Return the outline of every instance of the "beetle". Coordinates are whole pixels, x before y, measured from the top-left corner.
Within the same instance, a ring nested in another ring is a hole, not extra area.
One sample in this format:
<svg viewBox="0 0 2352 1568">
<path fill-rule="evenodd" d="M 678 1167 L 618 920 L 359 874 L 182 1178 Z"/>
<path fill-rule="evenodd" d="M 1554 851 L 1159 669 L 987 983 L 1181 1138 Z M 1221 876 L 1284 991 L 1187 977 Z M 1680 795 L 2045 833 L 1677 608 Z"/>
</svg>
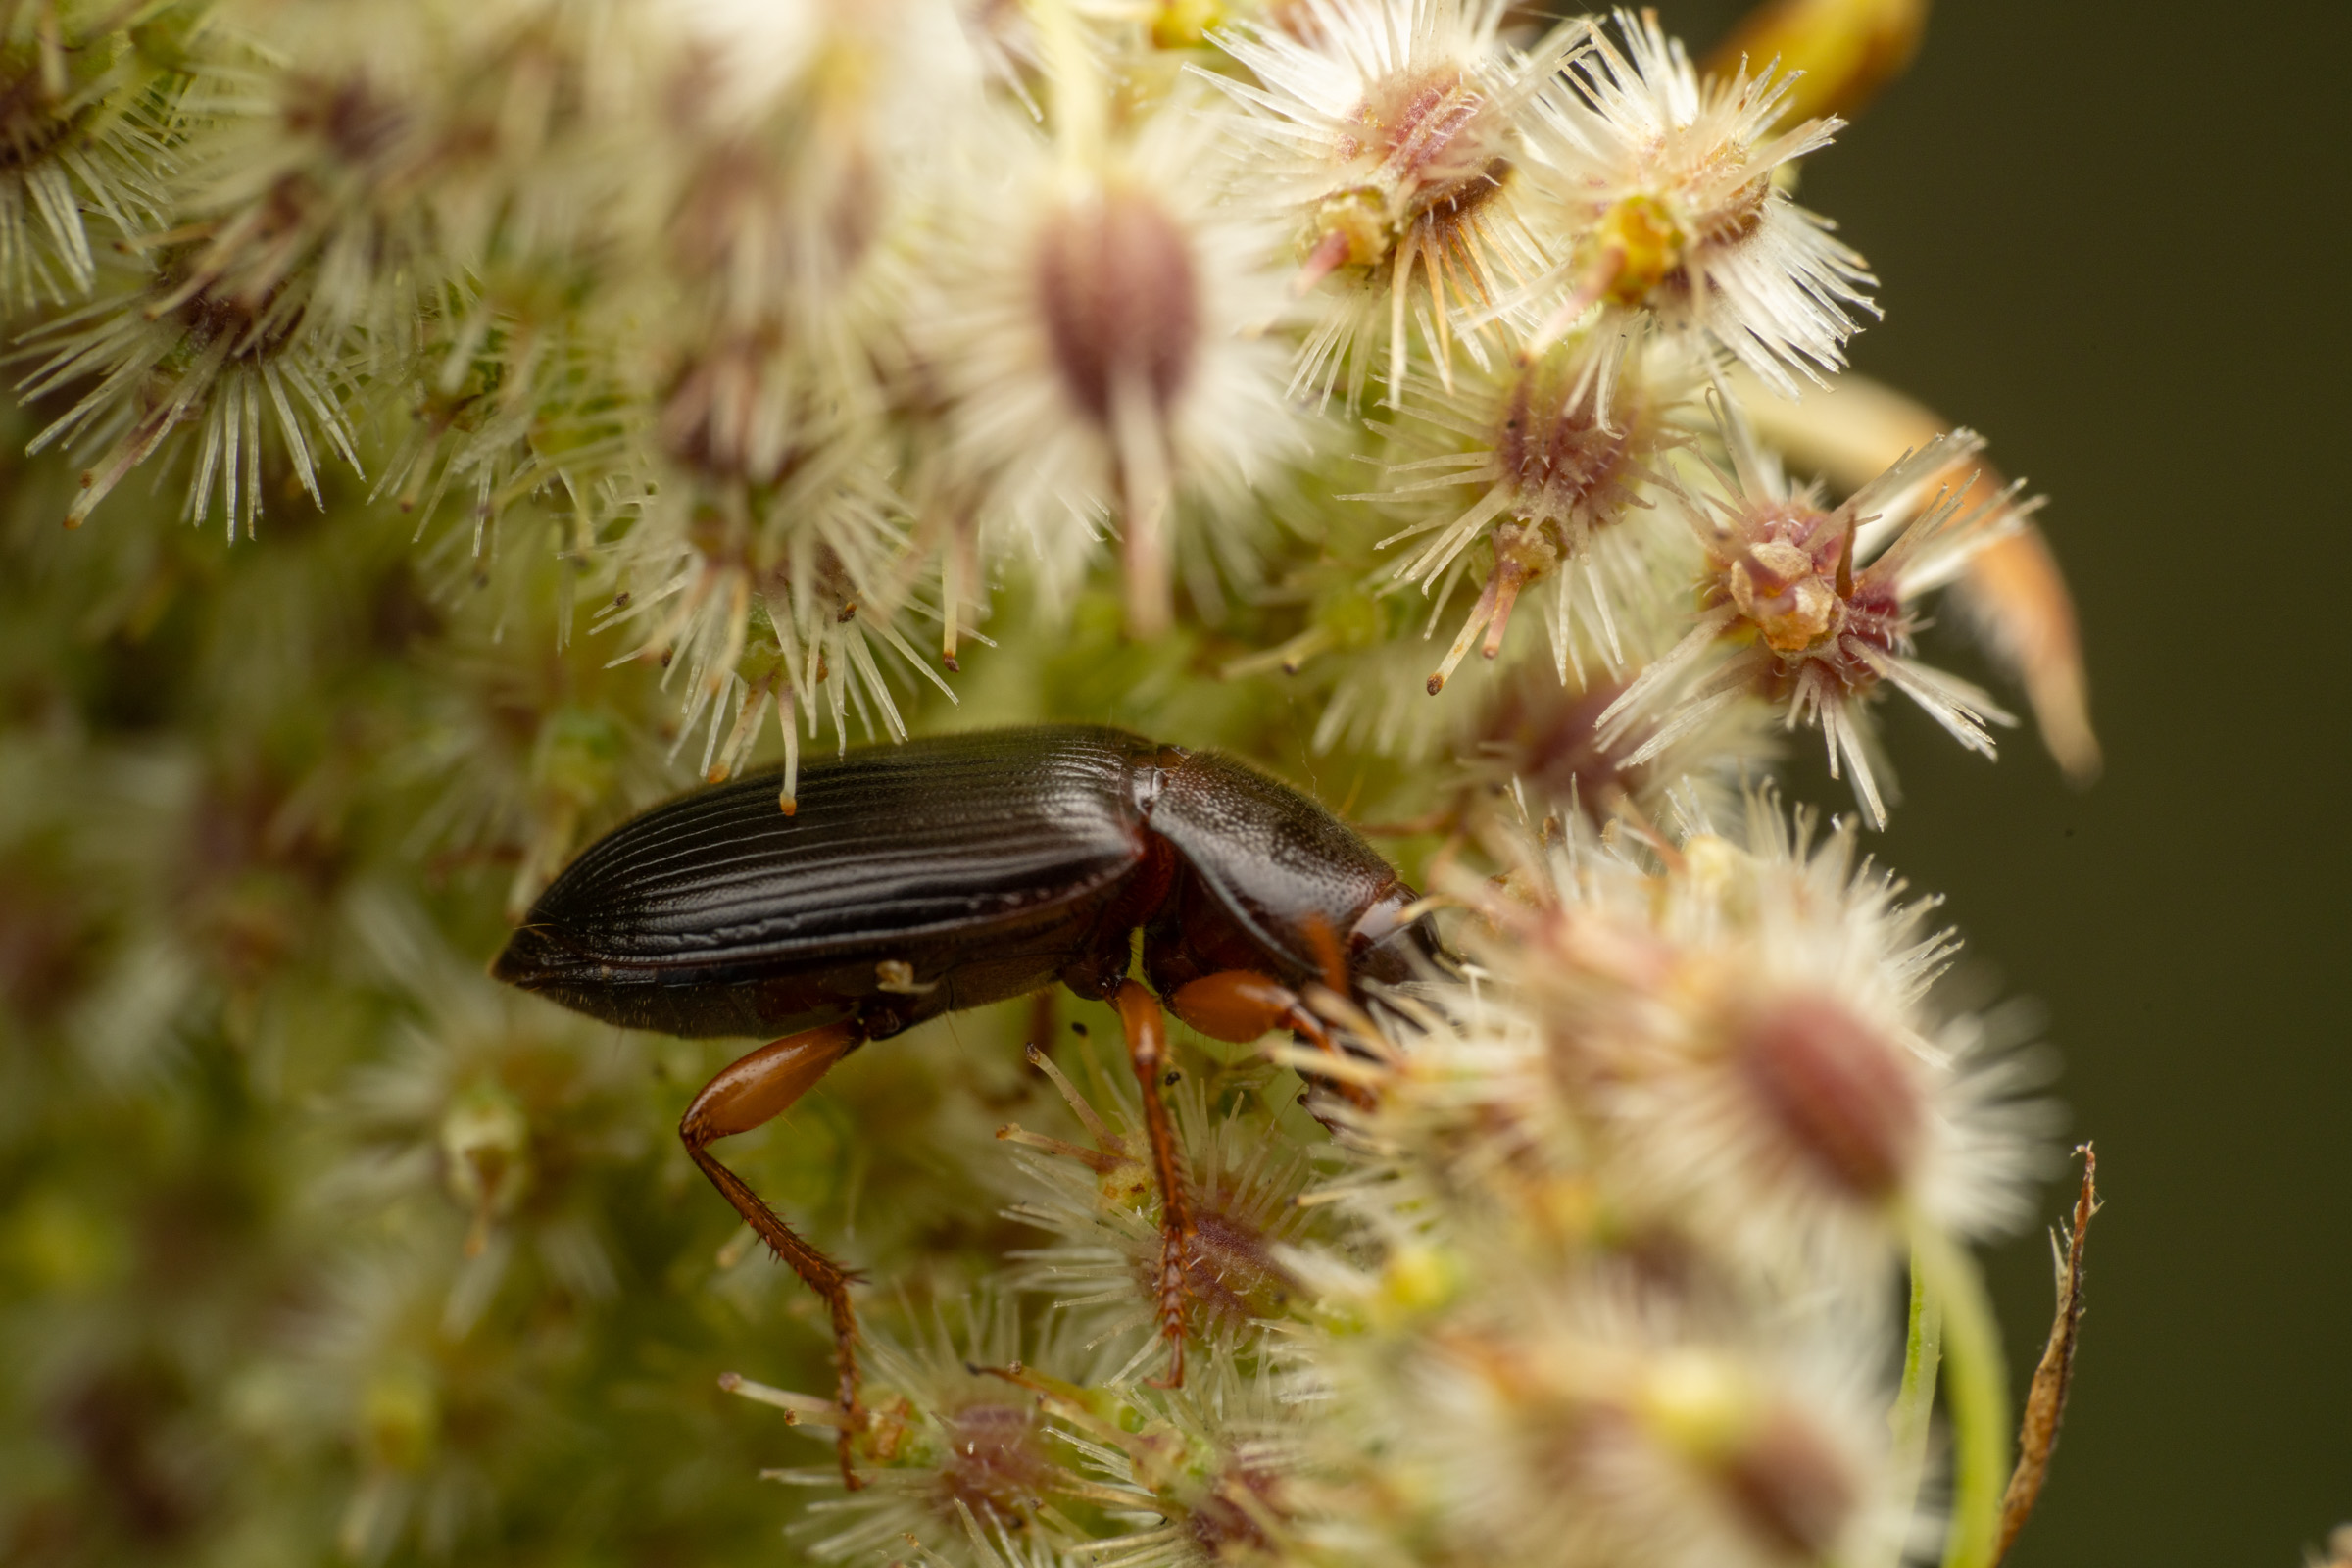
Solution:
<svg viewBox="0 0 2352 1568">
<path fill-rule="evenodd" d="M 1187 1253 L 1195 1231 L 1162 1088 L 1166 1009 L 1211 1038 L 1244 1043 L 1284 1028 L 1331 1052 L 1335 1045 L 1304 999 L 1318 983 L 1360 1003 L 1365 987 L 1406 982 L 1444 954 L 1419 895 L 1358 835 L 1312 799 L 1222 754 L 1157 744 L 1113 727 L 1059 725 L 970 733 L 863 749 L 805 769 L 785 811 L 773 771 L 687 794 L 641 814 L 588 847 L 545 890 L 493 964 L 493 975 L 604 1021 L 682 1036 L 779 1035 L 718 1072 L 686 1108 L 679 1134 L 692 1160 L 761 1238 L 824 1299 L 835 1334 L 843 1474 L 854 1487 L 848 1443 L 861 1425 L 850 1276 L 780 1218 L 707 1147 L 781 1114 L 847 1053 L 937 1015 L 1030 994 L 1056 982 L 1117 1009 L 1138 1083 L 1163 1213 L 1157 1307 L 1170 1357 L 1164 1385 L 1182 1382 Z M 1139 933 L 1144 985 L 1129 977 Z"/>
</svg>

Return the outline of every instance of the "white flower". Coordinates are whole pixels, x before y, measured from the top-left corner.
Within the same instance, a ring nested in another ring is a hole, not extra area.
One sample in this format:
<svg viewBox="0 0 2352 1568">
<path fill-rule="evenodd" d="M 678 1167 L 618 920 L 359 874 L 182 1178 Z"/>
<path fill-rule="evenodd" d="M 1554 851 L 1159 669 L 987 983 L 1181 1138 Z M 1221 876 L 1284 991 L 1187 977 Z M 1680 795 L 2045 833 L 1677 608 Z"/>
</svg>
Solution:
<svg viewBox="0 0 2352 1568">
<path fill-rule="evenodd" d="M 1916 1222 L 1970 1239 L 2015 1222 L 2040 1112 L 2017 1103 L 2014 1066 L 1984 1054 L 1992 1038 L 1979 1019 L 1938 1017 L 1929 992 L 1958 947 L 1950 933 L 1925 929 L 1935 901 L 1904 902 L 1901 882 L 1857 860 L 1851 824 L 1814 845 L 1806 812 L 1791 825 L 1769 796 L 1750 797 L 1743 849 L 1706 832 L 1686 840 L 1667 870 L 1656 874 L 1574 832 L 1539 882 L 1532 917 L 1499 904 L 1502 936 L 1473 943 L 1544 1031 L 1551 1071 L 1591 1131 L 1604 1187 L 1629 1217 L 1690 1236 L 1761 1278 L 1870 1294 L 1881 1285 Z"/>
<path fill-rule="evenodd" d="M 1783 393 L 1794 393 L 1793 370 L 1813 378 L 1843 364 L 1841 345 L 1855 328 L 1853 310 L 1876 310 L 1863 290 L 1875 283 L 1861 257 L 1830 236 L 1828 222 L 1790 202 L 1774 180 L 1782 167 L 1828 144 L 1839 122 L 1815 120 L 1775 135 L 1771 130 L 1791 78 L 1745 74 L 1702 83 L 1679 42 L 1668 42 L 1652 14 L 1615 16 L 1623 48 L 1595 26 L 1592 48 L 1535 107 L 1528 128 L 1537 200 L 1573 246 L 1565 260 L 1568 294 L 1538 336 L 1539 345 L 1597 305 L 1653 311 L 1668 328 L 1702 330 Z"/>
<path fill-rule="evenodd" d="M 1524 56 L 1497 41 L 1504 0 L 1299 0 L 1270 22 L 1218 35 L 1220 44 L 1255 76 L 1255 84 L 1219 82 L 1252 112 L 1240 129 L 1254 149 L 1253 198 L 1299 236 L 1301 290 L 1334 277 L 1322 318 L 1301 349 L 1292 386 L 1328 398 L 1345 368 L 1349 406 L 1359 401 L 1368 368 L 1362 349 L 1386 317 L 1390 401 L 1397 399 L 1406 368 L 1408 317 L 1417 313 L 1441 376 L 1449 376 L 1452 337 L 1478 331 L 1498 298 L 1525 288 L 1547 269 L 1520 215 L 1521 119 L 1533 98 L 1580 45 L 1581 25 L 1562 26 Z"/>
<path fill-rule="evenodd" d="M 1984 724 L 2015 722 L 1985 692 L 1911 658 L 1920 597 L 1947 581 L 1976 550 L 2015 528 L 2033 508 L 2016 502 L 2014 488 L 1971 505 L 1966 481 L 1928 491 L 1928 484 L 1983 445 L 1973 432 L 1957 430 L 1901 459 L 1837 508 L 1823 508 L 1813 490 L 1793 488 L 1734 417 L 1725 432 L 1735 467 L 1722 494 L 1703 497 L 1714 516 L 1696 521 L 1705 548 L 1696 623 L 1679 645 L 1643 672 L 1603 718 L 1603 739 L 1623 737 L 1637 721 L 1656 724 L 1632 760 L 1643 760 L 1727 705 L 1752 694 L 1784 709 L 1787 727 L 1818 726 L 1824 736 L 1831 775 L 1849 770 L 1856 798 L 1875 825 L 1885 826 L 1887 812 L 1867 707 L 1884 683 L 1903 691 L 1966 747 L 1991 757 L 1995 748 Z"/>
<path fill-rule="evenodd" d="M 963 1521 L 995 1529 L 1054 1535 L 1052 1497 L 1075 1483 L 1066 1447 L 1053 1437 L 1035 1395 L 996 1372 L 1038 1366 L 1081 1376 L 1095 1371 L 1056 1335 L 1024 1335 L 1017 1302 L 1010 1298 L 978 1291 L 936 1309 L 929 1324 L 905 1337 L 873 1333 L 862 1347 L 869 1377 L 870 1421 L 856 1441 L 861 1490 L 816 1500 L 793 1531 L 808 1557 L 819 1562 L 879 1561 L 898 1556 L 909 1541 L 945 1545 L 950 1561 L 967 1560 L 955 1550 Z M 756 1399 L 816 1414 L 799 1430 L 830 1446 L 835 1439 L 826 1400 L 770 1391 L 738 1378 L 727 1386 Z M 766 1472 L 769 1479 L 818 1489 L 837 1488 L 841 1474 L 828 1452 L 822 1465 Z"/>
<path fill-rule="evenodd" d="M 869 441 L 819 424 L 769 484 L 753 484 L 719 472 L 682 473 L 671 487 L 637 499 L 635 521 L 610 554 L 611 570 L 624 584 L 591 624 L 594 632 L 632 624 L 645 628 L 613 662 L 642 659 L 661 662 L 664 683 L 684 675 L 678 748 L 709 720 L 699 771 L 713 781 L 727 777 L 751 756 L 772 703 L 785 747 L 784 810 L 792 810 L 801 729 L 813 739 L 828 728 L 839 746 L 848 745 L 853 712 L 867 739 L 906 738 L 888 670 L 893 658 L 955 701 L 954 693 L 894 623 L 903 607 L 907 542 Z"/>
<path fill-rule="evenodd" d="M 1789 1568 L 1862 1558 L 1900 1522 L 1884 1504 L 1887 1447 L 1862 1345 L 1808 1344 L 1797 1335 L 1724 1324 L 1596 1279 L 1515 1271 L 1497 1257 L 1497 1284 L 1423 1344 L 1407 1367 L 1415 1421 L 1400 1435 L 1397 1467 L 1426 1472 L 1446 1536 L 1471 1546 L 1468 1557 L 1551 1568 Z"/>
<path fill-rule="evenodd" d="M 1050 1292 L 1059 1312 L 1073 1314 L 1088 1335 L 1087 1346 L 1129 1348 L 1111 1382 L 1129 1382 L 1160 1354 L 1162 1341 L 1150 1332 L 1157 1311 L 1156 1281 L 1163 1249 L 1158 1195 L 1133 1092 L 1094 1063 L 1092 1077 L 1112 1110 L 1107 1120 L 1057 1066 L 1041 1053 L 1034 1062 L 1054 1084 L 1092 1139 L 1091 1148 L 1006 1126 L 997 1136 L 1022 1149 L 1015 1158 L 1027 1180 L 1008 1216 L 1054 1234 L 1056 1244 L 1018 1254 L 1026 1265 L 1011 1281 L 1016 1289 Z M 1235 1094 L 1238 1080 L 1190 1074 L 1170 1097 L 1196 1230 L 1185 1258 L 1189 1325 L 1200 1343 L 1195 1361 L 1223 1365 L 1258 1347 L 1268 1322 L 1284 1320 L 1298 1306 L 1298 1287 L 1279 1261 L 1282 1250 L 1299 1239 L 1307 1218 L 1296 1201 L 1307 1184 L 1306 1157 L 1298 1146 L 1244 1117 L 1245 1106 L 1275 1103 L 1261 1075 L 1245 1074 L 1238 1083 L 1258 1077 L 1248 1094 Z M 1212 1103 L 1232 1096 L 1223 1115 Z"/>
<path fill-rule="evenodd" d="M 1482 592 L 1442 665 L 1426 684 L 1434 696 L 1484 631 L 1482 654 L 1491 661 L 1500 653 L 1520 591 L 1549 577 L 1552 587 L 1547 623 L 1558 679 L 1585 684 L 1587 656 L 1621 677 L 1648 620 L 1673 592 L 1660 566 L 1681 567 L 1688 546 L 1679 526 L 1662 525 L 1651 496 L 1672 486 L 1660 459 L 1685 439 L 1669 422 L 1677 398 L 1671 380 L 1645 373 L 1644 357 L 1629 358 L 1629 335 L 1585 336 L 1531 361 L 1507 361 L 1448 394 L 1419 378 L 1407 379 L 1406 416 L 1395 428 L 1400 458 L 1390 466 L 1382 501 L 1440 505 L 1436 514 L 1387 537 L 1382 547 L 1428 535 L 1421 548 L 1393 568 L 1391 580 L 1445 598 L 1481 557 L 1487 562 Z M 1475 487 L 1477 499 L 1460 511 L 1462 488 Z"/>
<path fill-rule="evenodd" d="M 933 299 L 909 339 L 948 402 L 949 449 L 916 488 L 950 514 L 977 514 L 981 539 L 993 554 L 1014 546 L 1038 564 L 1048 604 L 1066 604 L 1107 521 L 1121 534 L 1131 633 L 1152 635 L 1170 623 L 1173 567 L 1183 565 L 1198 599 L 1215 594 L 1216 570 L 1248 572 L 1249 489 L 1261 473 L 1303 449 L 1297 414 L 1282 396 L 1279 347 L 1260 335 L 1285 309 L 1265 231 L 1221 203 L 1226 167 L 1217 149 L 1222 112 L 1200 93 L 1177 92 L 1115 141 L 1071 106 L 1088 88 L 1065 77 L 1055 96 L 1065 131 L 1058 151 L 1008 112 L 996 121 L 957 190 L 927 281 Z M 1179 517 L 1205 537 L 1179 541 Z"/>
</svg>

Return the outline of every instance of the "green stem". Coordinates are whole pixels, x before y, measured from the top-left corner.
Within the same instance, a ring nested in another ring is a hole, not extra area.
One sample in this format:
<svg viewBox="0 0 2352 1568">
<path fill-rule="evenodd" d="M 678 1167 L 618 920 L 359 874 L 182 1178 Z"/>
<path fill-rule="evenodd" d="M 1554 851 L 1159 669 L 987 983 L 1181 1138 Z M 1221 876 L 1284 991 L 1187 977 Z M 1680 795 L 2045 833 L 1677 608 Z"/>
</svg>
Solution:
<svg viewBox="0 0 2352 1568">
<path fill-rule="evenodd" d="M 1901 1386 L 1888 1418 L 1891 1431 L 1892 1494 L 1906 1514 L 1914 1507 L 1923 1475 L 1941 1350 L 1943 1301 L 1929 1290 L 1926 1272 L 1915 1253 L 1911 1269 L 1909 1312 Z M 1891 1547 L 1893 1557 L 1899 1560 L 1903 1545 L 1899 1538 Z"/>
<path fill-rule="evenodd" d="M 1953 1510 L 1946 1544 L 1943 1568 L 1990 1568 L 1996 1559 L 2001 1502 L 2010 1472 L 2008 1400 L 2005 1368 L 1996 1321 L 1974 1259 L 1940 1231 L 1923 1222 L 1914 1234 L 1915 1260 L 1929 1296 L 1940 1301 L 1945 1319 L 1947 1356 L 1944 1375 L 1955 1451 Z"/>
</svg>

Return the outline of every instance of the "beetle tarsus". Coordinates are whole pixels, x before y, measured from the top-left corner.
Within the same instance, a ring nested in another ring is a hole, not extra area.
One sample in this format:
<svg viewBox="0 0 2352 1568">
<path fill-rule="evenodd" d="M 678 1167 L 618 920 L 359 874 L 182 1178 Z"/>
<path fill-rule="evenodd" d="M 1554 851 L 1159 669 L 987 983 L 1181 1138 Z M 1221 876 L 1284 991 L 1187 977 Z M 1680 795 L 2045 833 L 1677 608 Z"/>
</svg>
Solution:
<svg viewBox="0 0 2352 1568">
<path fill-rule="evenodd" d="M 1131 1064 L 1140 1088 L 1145 1128 L 1162 1200 L 1162 1251 L 1156 1298 L 1162 1334 L 1169 1344 L 1169 1367 L 1162 1378 L 1151 1380 L 1155 1387 L 1172 1388 L 1182 1386 L 1187 1329 L 1186 1306 L 1190 1294 L 1187 1266 L 1197 1232 L 1172 1122 L 1160 1092 L 1168 1054 L 1165 1016 L 1158 1001 L 1141 984 L 1131 979 L 1120 982 L 1111 999 L 1123 1024 Z"/>
<path fill-rule="evenodd" d="M 1190 1234 L 1173 1234 L 1163 1221 L 1162 1260 L 1159 1290 L 1160 1331 L 1168 1346 L 1169 1359 L 1163 1375 L 1146 1380 L 1152 1388 L 1172 1389 L 1183 1387 L 1187 1331 L 1185 1303 L 1189 1296 L 1186 1264 L 1194 1239 Z"/>
<path fill-rule="evenodd" d="M 680 1121 L 680 1137 L 690 1157 L 768 1248 L 824 1300 L 834 1338 L 837 1378 L 836 1401 L 843 1415 L 837 1448 L 845 1488 L 858 1491 L 863 1484 L 854 1471 L 852 1446 L 867 1420 L 858 1396 L 858 1329 L 848 1288 L 856 1277 L 798 1235 L 736 1174 L 710 1153 L 707 1146 L 715 1140 L 755 1129 L 791 1106 L 839 1058 L 866 1039 L 866 1030 L 854 1019 L 793 1034 L 762 1047 L 723 1068 L 696 1097 Z"/>
</svg>

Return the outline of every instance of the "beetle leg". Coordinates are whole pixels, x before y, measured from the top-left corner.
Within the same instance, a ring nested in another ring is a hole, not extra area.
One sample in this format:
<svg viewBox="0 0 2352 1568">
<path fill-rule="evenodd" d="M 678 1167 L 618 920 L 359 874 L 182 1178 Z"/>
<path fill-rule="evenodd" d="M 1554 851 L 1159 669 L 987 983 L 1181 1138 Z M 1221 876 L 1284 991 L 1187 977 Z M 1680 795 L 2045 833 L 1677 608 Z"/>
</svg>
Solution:
<svg viewBox="0 0 2352 1568">
<path fill-rule="evenodd" d="M 1250 1043 L 1277 1029 L 1289 1029 L 1328 1054 L 1339 1056 L 1341 1049 L 1296 992 L 1255 971 L 1234 969 L 1203 975 L 1176 989 L 1167 999 L 1167 1007 L 1182 1021 L 1211 1038 L 1239 1044 Z M 1369 1091 L 1358 1083 L 1326 1080 L 1326 1085 L 1362 1109 L 1375 1103 Z"/>
<path fill-rule="evenodd" d="M 1152 1380 L 1155 1387 L 1180 1387 L 1183 1381 L 1186 1333 L 1185 1305 L 1189 1293 L 1186 1267 L 1197 1235 L 1173 1126 L 1161 1094 L 1167 1058 L 1166 1022 L 1159 1003 L 1140 982 L 1124 980 L 1109 999 L 1119 1013 L 1133 1068 L 1139 1083 L 1145 1125 L 1162 1200 L 1162 1251 L 1157 1293 L 1161 1331 L 1169 1346 L 1169 1367 L 1163 1378 Z"/>
<path fill-rule="evenodd" d="M 718 1161 L 706 1147 L 710 1142 L 757 1128 L 786 1110 L 843 1055 L 867 1038 L 863 1025 L 850 1019 L 775 1040 L 732 1063 L 707 1084 L 686 1110 L 678 1131 L 690 1157 L 758 1235 L 825 1302 L 834 1336 L 837 1373 L 837 1400 L 843 1416 L 837 1448 L 845 1486 L 854 1491 L 862 1486 L 851 1466 L 851 1440 L 864 1425 L 856 1356 L 857 1326 L 847 1288 L 853 1276 L 790 1229 L 741 1178 Z"/>
</svg>

